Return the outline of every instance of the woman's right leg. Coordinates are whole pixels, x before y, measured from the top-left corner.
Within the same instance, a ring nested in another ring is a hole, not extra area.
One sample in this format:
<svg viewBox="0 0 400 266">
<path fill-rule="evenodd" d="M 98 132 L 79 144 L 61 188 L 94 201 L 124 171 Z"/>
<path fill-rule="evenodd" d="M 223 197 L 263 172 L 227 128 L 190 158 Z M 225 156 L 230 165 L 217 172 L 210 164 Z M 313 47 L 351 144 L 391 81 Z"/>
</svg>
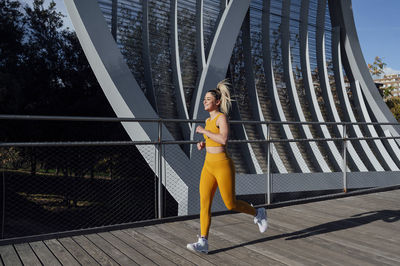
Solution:
<svg viewBox="0 0 400 266">
<path fill-rule="evenodd" d="M 212 201 L 218 185 L 216 179 L 207 169 L 207 161 L 205 161 L 201 175 L 199 188 L 200 192 L 200 217 L 201 237 L 208 237 L 209 230 L 211 222 L 211 209 Z"/>
<path fill-rule="evenodd" d="M 228 210 L 232 210 L 238 212 L 245 213 L 254 216 L 257 214 L 255 208 L 246 202 L 241 200 L 236 200 L 235 189 L 235 171 L 232 159 L 226 159 L 228 160 L 218 161 L 217 164 L 213 165 L 213 172 L 215 175 L 220 192 L 223 200 Z"/>
</svg>

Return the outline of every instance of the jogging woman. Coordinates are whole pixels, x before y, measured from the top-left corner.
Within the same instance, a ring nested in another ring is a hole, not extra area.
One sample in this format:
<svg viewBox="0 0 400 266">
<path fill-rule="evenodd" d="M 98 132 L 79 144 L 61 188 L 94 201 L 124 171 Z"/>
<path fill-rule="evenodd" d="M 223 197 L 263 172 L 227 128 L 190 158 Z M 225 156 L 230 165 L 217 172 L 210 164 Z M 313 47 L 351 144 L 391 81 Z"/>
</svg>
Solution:
<svg viewBox="0 0 400 266">
<path fill-rule="evenodd" d="M 211 220 L 211 207 L 213 198 L 217 188 L 219 188 L 221 196 L 227 209 L 251 215 L 254 217 L 254 223 L 257 224 L 261 233 L 265 232 L 267 228 L 267 223 L 266 210 L 263 208 L 256 209 L 246 202 L 240 200 L 236 200 L 235 189 L 235 169 L 232 159 L 228 156 L 226 148 L 229 132 L 229 126 L 227 117 L 231 104 L 231 100 L 227 81 L 220 81 L 215 89 L 209 90 L 206 94 L 203 102 L 205 110 L 209 112 L 210 117 L 205 121 L 206 127 L 197 126 L 196 133 L 203 134 L 205 141 L 197 143 L 198 150 L 206 149 L 206 155 L 204 165 L 201 174 L 199 190 L 200 190 L 200 220 L 201 234 L 196 243 L 188 244 L 186 248 L 197 252 L 208 253 L 208 237 Z"/>
</svg>

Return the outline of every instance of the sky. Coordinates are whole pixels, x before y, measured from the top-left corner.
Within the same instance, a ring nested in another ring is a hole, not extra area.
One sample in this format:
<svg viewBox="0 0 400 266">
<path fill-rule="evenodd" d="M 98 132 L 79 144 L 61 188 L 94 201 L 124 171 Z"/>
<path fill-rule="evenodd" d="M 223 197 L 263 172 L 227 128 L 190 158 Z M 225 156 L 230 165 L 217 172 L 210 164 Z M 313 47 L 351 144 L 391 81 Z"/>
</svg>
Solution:
<svg viewBox="0 0 400 266">
<path fill-rule="evenodd" d="M 366 63 L 373 63 L 375 56 L 380 56 L 387 65 L 386 74 L 400 73 L 400 0 L 352 0 L 354 17 L 355 22 L 360 44 L 363 52 Z"/>
<path fill-rule="evenodd" d="M 373 63 L 376 56 L 380 56 L 387 65 L 385 72 L 387 74 L 400 73 L 400 53 L 399 49 L 400 45 L 400 0 L 352 0 L 354 18 L 361 47 L 366 63 Z M 67 27 L 74 29 L 72 24 L 67 14 L 66 8 L 63 0 L 54 0 L 59 11 L 67 16 L 64 20 Z M 23 3 L 32 3 L 33 0 L 19 0 Z M 51 0 L 46 0 L 45 3 L 48 4 Z"/>
</svg>

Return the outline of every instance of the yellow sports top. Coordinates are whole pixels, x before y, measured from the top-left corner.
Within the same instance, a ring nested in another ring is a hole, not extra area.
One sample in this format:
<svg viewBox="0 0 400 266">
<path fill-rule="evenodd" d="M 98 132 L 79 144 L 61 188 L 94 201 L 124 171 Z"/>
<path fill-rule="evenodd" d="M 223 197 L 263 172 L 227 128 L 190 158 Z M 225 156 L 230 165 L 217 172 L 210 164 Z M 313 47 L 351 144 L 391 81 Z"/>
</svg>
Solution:
<svg viewBox="0 0 400 266">
<path fill-rule="evenodd" d="M 213 119 L 209 118 L 206 121 L 206 123 L 205 130 L 211 131 L 209 132 L 217 134 L 221 131 L 220 130 L 218 126 L 217 128 L 216 122 L 218 118 L 222 113 L 220 113 Z M 207 147 L 222 147 L 225 146 L 221 144 L 214 141 L 204 134 L 203 135 L 205 140 L 206 146 Z"/>
</svg>

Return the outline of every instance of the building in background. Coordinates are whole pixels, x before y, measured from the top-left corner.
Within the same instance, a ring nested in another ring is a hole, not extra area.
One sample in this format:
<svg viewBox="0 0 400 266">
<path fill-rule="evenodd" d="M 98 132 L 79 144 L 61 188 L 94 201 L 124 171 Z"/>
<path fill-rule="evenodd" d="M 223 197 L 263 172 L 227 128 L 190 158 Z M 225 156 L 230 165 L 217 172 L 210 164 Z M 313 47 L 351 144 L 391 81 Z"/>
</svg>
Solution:
<svg viewBox="0 0 400 266">
<path fill-rule="evenodd" d="M 391 95 L 395 97 L 396 97 L 400 96 L 400 74 L 390 74 L 388 75 L 384 75 L 383 78 L 375 79 L 374 78 L 374 82 L 378 84 L 378 88 L 381 90 L 388 89 L 386 88 L 391 88 Z"/>
</svg>

